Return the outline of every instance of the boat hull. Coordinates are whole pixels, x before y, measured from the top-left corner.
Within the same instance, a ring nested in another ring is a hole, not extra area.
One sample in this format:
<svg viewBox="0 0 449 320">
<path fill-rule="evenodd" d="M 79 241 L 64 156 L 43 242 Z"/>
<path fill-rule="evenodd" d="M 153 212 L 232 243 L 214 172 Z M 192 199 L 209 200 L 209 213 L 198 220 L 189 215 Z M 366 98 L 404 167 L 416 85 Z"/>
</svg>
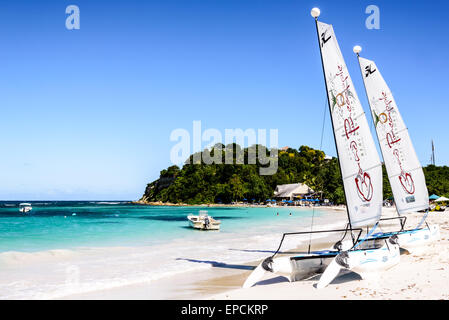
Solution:
<svg viewBox="0 0 449 320">
<path fill-rule="evenodd" d="M 440 237 L 440 230 L 438 225 L 429 225 L 429 228 L 420 229 L 402 233 L 398 235 L 398 239 L 400 247 L 406 250 L 410 253 L 418 253 L 423 251 L 427 245 L 431 244 L 432 242 L 437 241 Z"/>
<path fill-rule="evenodd" d="M 381 248 L 372 250 L 356 250 L 349 253 L 348 270 L 358 273 L 363 279 L 372 278 L 373 276 L 381 271 L 387 270 L 397 265 L 400 261 L 400 248 L 398 243 L 394 243 L 389 240 L 385 240 L 385 244 Z"/>
<path fill-rule="evenodd" d="M 263 268 L 266 272 L 270 272 L 285 277 L 291 282 L 304 280 L 325 272 L 339 255 L 344 264 L 338 266 L 338 271 L 342 268 L 358 273 L 363 278 L 367 278 L 380 271 L 388 269 L 399 263 L 400 257 L 400 250 L 396 240 L 392 241 L 390 239 L 382 239 L 383 245 L 379 246 L 373 241 L 365 241 L 374 249 L 362 248 L 355 250 L 342 251 L 332 250 L 314 252 L 309 254 L 301 254 L 290 257 L 266 258 L 257 269 Z M 249 287 L 257 283 L 262 278 L 263 273 L 258 270 L 259 279 L 253 279 L 245 282 L 244 287 Z M 329 282 L 339 273 L 337 272 Z"/>
<path fill-rule="evenodd" d="M 188 216 L 189 224 L 189 226 L 195 229 L 200 230 L 208 231 L 209 230 L 219 230 L 220 228 L 220 222 L 216 220 L 210 220 L 208 225 L 205 223 L 203 219 L 198 219 L 198 217 L 194 216 Z"/>
<path fill-rule="evenodd" d="M 384 241 L 384 245 L 382 247 L 374 249 L 360 249 L 342 252 L 331 262 L 321 277 L 317 285 L 317 289 L 322 289 L 332 282 L 337 277 L 341 270 L 348 270 L 357 273 L 364 279 L 368 279 L 377 278 L 381 271 L 389 270 L 400 262 L 400 249 L 397 241 L 397 237 L 394 236 Z"/>
<path fill-rule="evenodd" d="M 440 230 L 438 225 L 428 225 L 428 228 L 424 228 L 404 231 L 396 233 L 382 233 L 374 236 L 370 239 L 378 243 L 383 241 L 394 234 L 396 234 L 398 238 L 398 243 L 401 249 L 408 251 L 410 254 L 412 253 L 416 254 L 424 251 L 427 245 L 431 244 L 432 242 L 437 241 L 440 237 Z"/>
</svg>

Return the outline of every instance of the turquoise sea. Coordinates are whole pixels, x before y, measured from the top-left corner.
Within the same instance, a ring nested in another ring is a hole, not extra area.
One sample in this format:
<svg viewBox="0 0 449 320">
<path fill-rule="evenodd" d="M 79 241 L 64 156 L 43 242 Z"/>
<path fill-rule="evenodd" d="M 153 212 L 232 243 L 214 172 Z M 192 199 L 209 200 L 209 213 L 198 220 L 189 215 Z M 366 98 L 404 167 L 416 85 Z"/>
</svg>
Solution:
<svg viewBox="0 0 449 320">
<path fill-rule="evenodd" d="M 0 203 L 0 299 L 46 299 L 152 281 L 182 273 L 216 266 L 235 265 L 260 259 L 272 254 L 279 244 L 283 232 L 310 230 L 311 215 L 314 214 L 317 228 L 327 221 L 327 212 L 318 209 L 314 211 L 310 208 L 274 207 L 178 207 L 137 205 L 126 202 L 114 202 L 89 201 L 69 202 L 41 201 L 31 202 L 33 210 L 25 214 L 19 212 L 18 202 L 4 201 Z M 200 210 L 207 210 L 212 217 L 222 221 L 221 231 L 198 231 L 188 227 L 187 214 L 198 214 Z M 293 248 L 307 239 L 286 244 Z"/>
<path fill-rule="evenodd" d="M 291 208 L 275 208 L 231 207 L 223 208 L 150 206 L 131 204 L 127 202 L 103 202 L 43 201 L 31 202 L 33 210 L 25 214 L 19 212 L 18 207 L 19 202 L 0 202 L 0 252 L 11 251 L 23 251 L 27 252 L 85 246 L 151 245 L 170 240 L 198 236 L 198 232 L 189 228 L 186 218 L 188 214 L 198 214 L 199 210 L 207 210 L 210 216 L 222 221 L 221 233 L 237 232 L 274 222 L 278 223 L 284 221 L 288 222 L 311 215 L 308 211 L 299 212 Z"/>
</svg>

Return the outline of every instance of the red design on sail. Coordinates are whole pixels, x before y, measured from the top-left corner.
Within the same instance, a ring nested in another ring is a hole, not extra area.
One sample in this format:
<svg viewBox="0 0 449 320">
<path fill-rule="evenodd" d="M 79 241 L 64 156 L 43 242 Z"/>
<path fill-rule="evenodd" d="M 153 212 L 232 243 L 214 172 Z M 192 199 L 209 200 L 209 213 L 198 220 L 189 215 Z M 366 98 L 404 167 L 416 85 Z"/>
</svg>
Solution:
<svg viewBox="0 0 449 320">
<path fill-rule="evenodd" d="M 403 188 L 406 192 L 410 194 L 414 194 L 415 192 L 415 185 L 412 177 L 410 173 L 403 173 L 403 174 L 399 176 L 399 180 Z"/>
<path fill-rule="evenodd" d="M 355 181 L 357 188 L 359 196 L 365 201 L 370 202 L 373 196 L 373 188 L 370 175 L 366 172 L 365 173 L 364 171 L 363 176 L 358 175 L 355 179 Z"/>
</svg>

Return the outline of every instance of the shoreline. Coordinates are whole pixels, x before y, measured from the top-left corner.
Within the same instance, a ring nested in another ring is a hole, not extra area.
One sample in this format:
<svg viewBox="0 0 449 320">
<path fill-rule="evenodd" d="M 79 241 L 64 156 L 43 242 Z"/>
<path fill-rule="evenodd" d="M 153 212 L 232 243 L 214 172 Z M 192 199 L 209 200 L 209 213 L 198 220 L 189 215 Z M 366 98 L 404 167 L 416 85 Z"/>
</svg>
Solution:
<svg viewBox="0 0 449 320">
<path fill-rule="evenodd" d="M 308 209 L 313 208 L 317 209 L 338 210 L 346 210 L 346 206 L 344 205 L 315 206 L 272 206 L 264 204 L 247 204 L 243 203 L 227 204 L 215 204 L 217 203 L 209 204 L 187 204 L 183 203 L 157 202 L 150 202 L 139 200 L 137 201 L 133 201 L 130 203 L 135 204 L 149 206 L 163 206 L 186 207 L 231 207 L 229 208 L 235 207 L 239 207 L 268 208 L 306 208 Z"/>
<path fill-rule="evenodd" d="M 429 223 L 440 224 L 441 238 L 427 247 L 424 254 L 409 254 L 404 251 L 401 255 L 401 263 L 379 275 L 379 279 L 369 280 L 362 280 L 356 273 L 346 272 L 324 289 L 319 290 L 314 287 L 320 276 L 314 277 L 308 280 L 290 283 L 285 278 L 272 274 L 267 273 L 261 282 L 249 289 L 241 289 L 242 284 L 261 260 L 236 264 L 216 263 L 210 262 L 210 267 L 199 271 L 190 271 L 146 284 L 139 284 L 111 289 L 62 297 L 61 299 L 165 299 L 194 300 L 325 300 L 346 299 L 350 300 L 379 299 L 449 299 L 449 290 L 446 285 L 449 281 L 449 253 L 447 249 L 449 235 L 448 216 L 443 213 L 431 213 L 428 218 Z M 412 226 L 421 219 L 422 214 L 414 214 L 409 216 L 409 220 Z M 383 209 L 389 214 L 395 214 L 393 209 Z"/>
</svg>

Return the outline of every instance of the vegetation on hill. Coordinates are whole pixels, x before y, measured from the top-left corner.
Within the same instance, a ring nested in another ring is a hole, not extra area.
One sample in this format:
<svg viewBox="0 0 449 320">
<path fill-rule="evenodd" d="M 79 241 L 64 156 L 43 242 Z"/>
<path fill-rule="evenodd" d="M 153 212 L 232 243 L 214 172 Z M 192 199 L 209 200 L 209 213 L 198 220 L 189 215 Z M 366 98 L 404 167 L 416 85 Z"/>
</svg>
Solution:
<svg viewBox="0 0 449 320">
<path fill-rule="evenodd" d="M 279 152 L 275 159 L 278 163 L 278 168 L 276 173 L 272 175 L 260 175 L 259 169 L 265 166 L 257 160 L 255 164 L 248 164 L 248 155 L 251 148 L 255 148 L 269 157 L 269 151 L 263 146 L 259 145 L 241 150 L 240 146 L 234 144 L 226 146 L 221 145 L 221 149 L 213 148 L 210 153 L 211 157 L 221 150 L 222 164 L 206 164 L 198 159 L 194 165 L 195 155 L 191 155 L 181 170 L 178 166 L 172 166 L 160 172 L 160 178 L 153 182 L 149 183 L 141 200 L 147 202 L 162 202 L 195 204 L 226 203 L 245 200 L 257 202 L 272 198 L 276 185 L 296 183 L 304 183 L 327 199 L 336 204 L 344 204 L 344 195 L 338 161 L 336 158 L 326 159 L 324 152 L 302 145 L 298 150 L 290 148 Z M 434 193 L 449 196 L 449 167 L 444 167 L 429 166 L 424 169 L 430 194 Z M 387 177 L 385 168 L 383 168 L 384 176 L 384 199 L 392 197 L 391 188 Z M 233 150 L 232 164 L 225 164 L 225 150 Z"/>
</svg>

